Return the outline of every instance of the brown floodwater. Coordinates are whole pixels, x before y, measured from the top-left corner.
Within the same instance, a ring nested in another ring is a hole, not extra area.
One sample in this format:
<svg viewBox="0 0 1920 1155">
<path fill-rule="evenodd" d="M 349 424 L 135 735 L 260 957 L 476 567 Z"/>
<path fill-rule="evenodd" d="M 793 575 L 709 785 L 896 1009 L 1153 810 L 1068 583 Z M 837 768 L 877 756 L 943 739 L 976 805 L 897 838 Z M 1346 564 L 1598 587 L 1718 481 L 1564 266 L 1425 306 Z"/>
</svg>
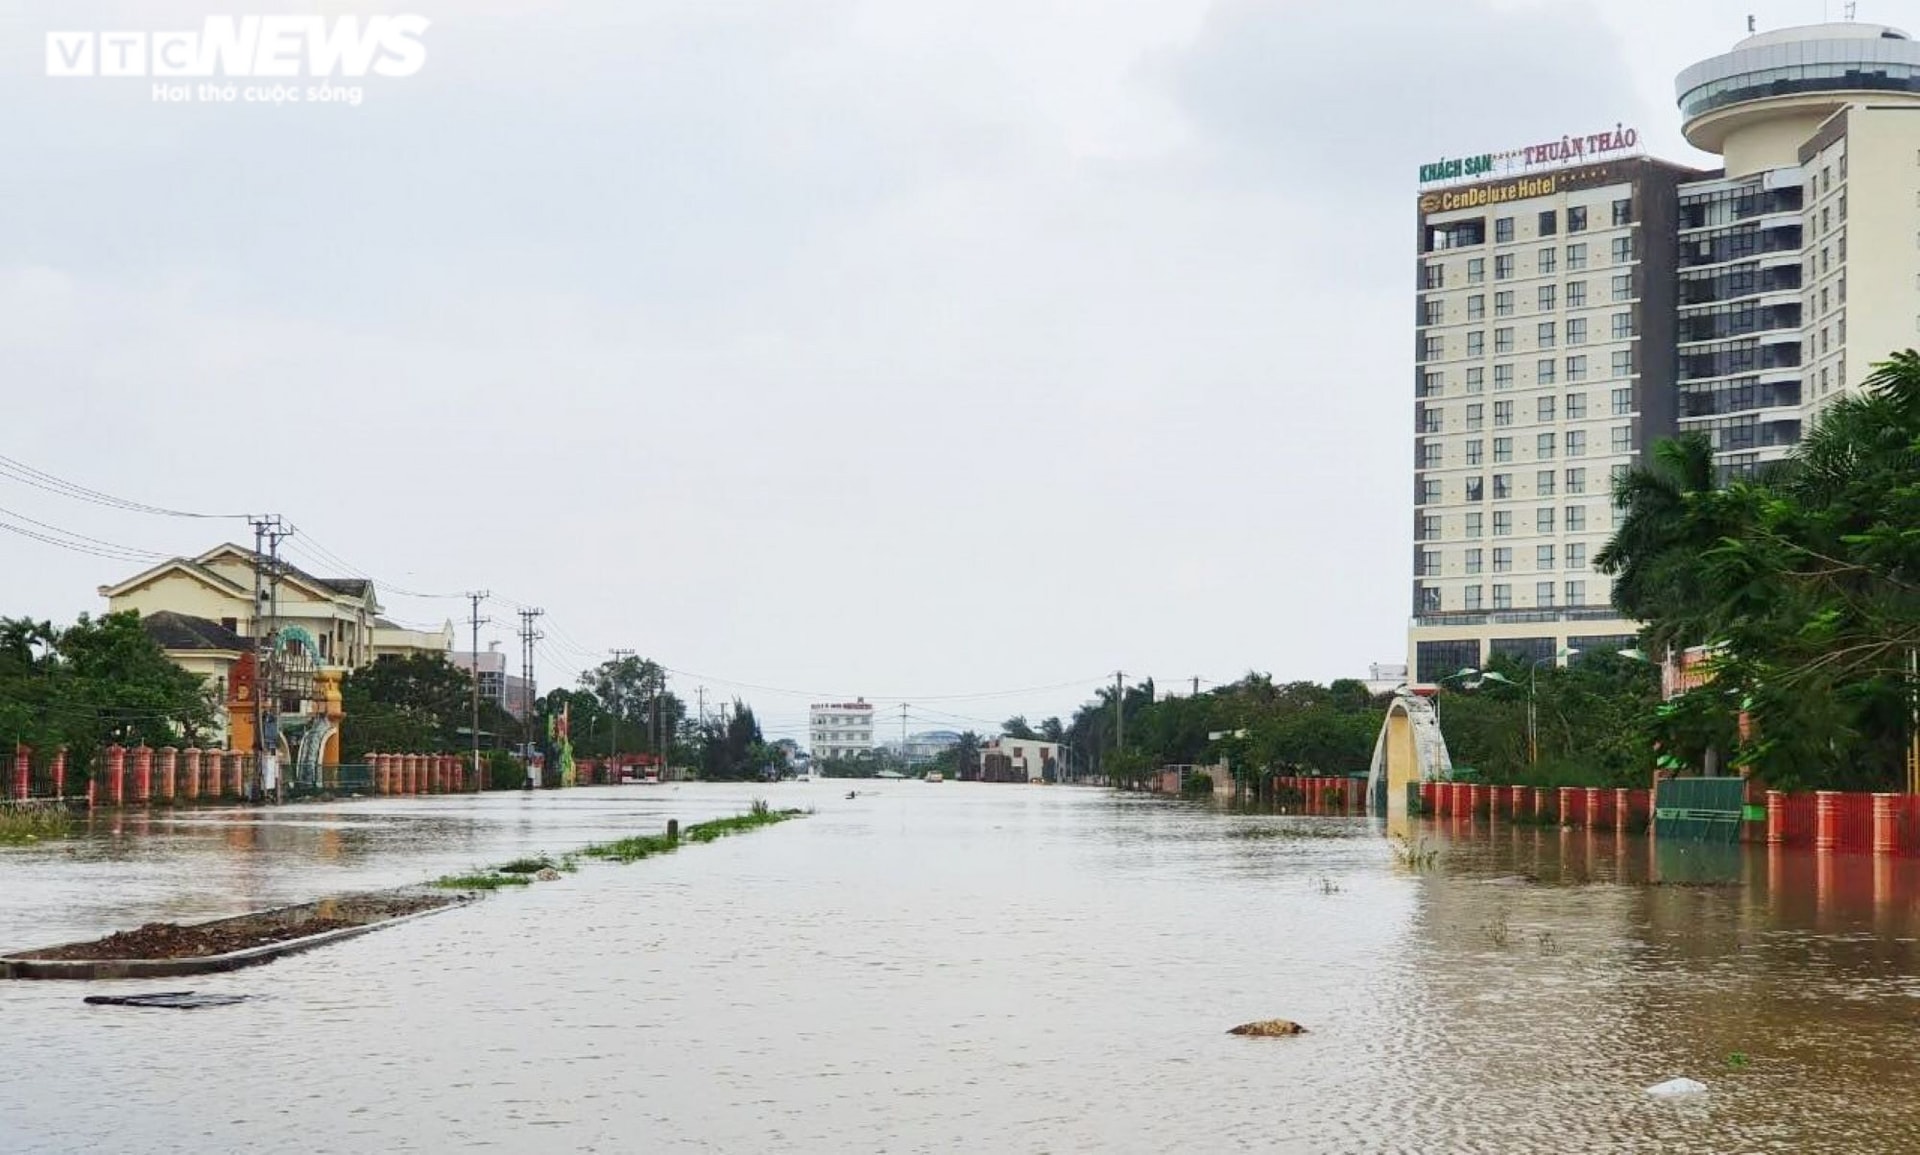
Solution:
<svg viewBox="0 0 1920 1155">
<path fill-rule="evenodd" d="M 1384 833 L 1365 819 L 1246 814 L 1086 789 L 910 783 L 871 785 L 850 801 L 844 784 L 600 788 L 538 795 L 378 801 L 101 822 L 70 844 L 0 850 L 0 949 L 43 946 L 161 919 L 212 917 L 353 888 L 395 885 L 512 857 L 739 811 L 753 795 L 818 809 L 812 817 L 627 866 L 586 863 L 579 873 L 253 970 L 185 981 L 0 985 L 0 1151 L 702 1151 L 1866 1152 L 1920 1150 L 1920 864 L 1863 857 L 1684 848 L 1606 832 L 1417 822 L 1409 833 L 1438 854 L 1426 870 L 1401 865 Z M 188 989 L 255 996 L 241 1005 L 188 1011 L 83 1006 L 84 994 Z M 1228 1026 L 1271 1016 L 1303 1021 L 1312 1033 L 1282 1040 L 1229 1037 Z M 1711 1088 L 1689 1101 L 1650 1100 L 1646 1086 L 1684 1074 Z"/>
</svg>

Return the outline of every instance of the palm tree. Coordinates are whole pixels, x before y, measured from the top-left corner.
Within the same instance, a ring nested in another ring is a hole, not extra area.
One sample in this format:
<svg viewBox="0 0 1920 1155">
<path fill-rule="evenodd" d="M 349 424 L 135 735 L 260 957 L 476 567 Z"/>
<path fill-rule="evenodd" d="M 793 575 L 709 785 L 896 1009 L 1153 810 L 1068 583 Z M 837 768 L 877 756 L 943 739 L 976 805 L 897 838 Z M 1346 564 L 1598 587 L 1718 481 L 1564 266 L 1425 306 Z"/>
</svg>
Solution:
<svg viewBox="0 0 1920 1155">
<path fill-rule="evenodd" d="M 1716 540 L 1710 520 L 1701 516 L 1704 499 L 1718 490 L 1712 443 L 1705 434 L 1692 433 L 1654 443 L 1646 465 L 1629 472 L 1615 484 L 1614 499 L 1626 512 L 1615 534 L 1595 558 L 1596 569 L 1614 577 L 1613 601 L 1626 617 L 1649 622 L 1650 643 L 1665 644 L 1688 640 L 1672 636 L 1678 631 L 1671 626 L 1687 596 L 1700 552 Z"/>
</svg>

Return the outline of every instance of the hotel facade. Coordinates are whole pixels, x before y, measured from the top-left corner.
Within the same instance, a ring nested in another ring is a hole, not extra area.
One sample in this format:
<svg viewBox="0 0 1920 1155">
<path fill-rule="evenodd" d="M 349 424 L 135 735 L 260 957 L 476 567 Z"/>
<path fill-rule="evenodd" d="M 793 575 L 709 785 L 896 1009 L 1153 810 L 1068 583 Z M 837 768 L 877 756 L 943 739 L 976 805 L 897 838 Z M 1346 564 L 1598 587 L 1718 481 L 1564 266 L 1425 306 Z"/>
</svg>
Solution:
<svg viewBox="0 0 1920 1155">
<path fill-rule="evenodd" d="M 1920 46 L 1894 28 L 1850 23 L 1787 29 L 1752 37 L 1681 74 L 1677 88 L 1686 139 L 1725 162 L 1708 172 L 1637 155 L 1637 133 L 1621 127 L 1423 167 L 1418 209 L 1414 367 L 1413 599 L 1408 658 L 1413 680 L 1429 684 L 1502 654 L 1531 663 L 1631 645 L 1638 627 L 1612 609 L 1610 580 L 1592 565 L 1619 520 L 1611 486 L 1659 439 L 1689 429 L 1709 435 L 1724 473 L 1748 473 L 1787 454 L 1820 408 L 1857 386 L 1887 353 L 1920 344 Z"/>
</svg>

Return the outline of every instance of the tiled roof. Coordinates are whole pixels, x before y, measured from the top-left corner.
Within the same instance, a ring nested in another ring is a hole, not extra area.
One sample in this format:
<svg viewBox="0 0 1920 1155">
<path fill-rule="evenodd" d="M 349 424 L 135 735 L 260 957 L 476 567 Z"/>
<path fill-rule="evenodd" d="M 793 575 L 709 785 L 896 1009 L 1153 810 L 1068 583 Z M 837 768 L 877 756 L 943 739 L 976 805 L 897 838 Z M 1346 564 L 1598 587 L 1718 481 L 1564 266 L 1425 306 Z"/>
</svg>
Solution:
<svg viewBox="0 0 1920 1155">
<path fill-rule="evenodd" d="M 205 618 L 168 611 L 160 611 L 141 618 L 142 629 L 164 650 L 219 650 L 244 652 L 253 648 L 253 642 L 220 624 Z"/>
</svg>

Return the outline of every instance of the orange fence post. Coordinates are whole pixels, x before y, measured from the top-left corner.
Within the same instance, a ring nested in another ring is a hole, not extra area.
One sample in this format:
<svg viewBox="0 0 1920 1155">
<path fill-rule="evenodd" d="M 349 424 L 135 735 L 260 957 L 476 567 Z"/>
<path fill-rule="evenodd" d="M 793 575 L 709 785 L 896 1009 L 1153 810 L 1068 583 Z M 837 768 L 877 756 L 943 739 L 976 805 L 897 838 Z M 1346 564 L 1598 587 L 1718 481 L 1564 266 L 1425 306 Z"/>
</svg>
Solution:
<svg viewBox="0 0 1920 1155">
<path fill-rule="evenodd" d="M 1898 843 L 1898 813 L 1897 808 L 1898 796 L 1890 793 L 1875 793 L 1872 800 L 1873 834 L 1873 852 L 1877 855 L 1890 855 L 1895 853 Z"/>
<path fill-rule="evenodd" d="M 115 806 L 123 805 L 125 800 L 125 758 L 126 752 L 124 747 L 116 745 L 108 747 L 106 752 L 107 792 L 108 801 Z"/>
<path fill-rule="evenodd" d="M 172 747 L 162 747 L 158 753 L 159 796 L 169 803 L 175 801 L 177 781 L 177 749 Z"/>
<path fill-rule="evenodd" d="M 1836 848 L 1838 840 L 1839 799 L 1837 793 L 1832 791 L 1816 791 L 1815 796 L 1815 849 L 1821 851 L 1831 851 Z"/>
<path fill-rule="evenodd" d="M 18 800 L 25 800 L 30 794 L 31 762 L 32 748 L 22 743 L 16 743 L 14 762 L 14 797 Z"/>
<path fill-rule="evenodd" d="M 66 788 L 67 751 L 63 746 L 56 750 L 52 767 L 53 790 L 55 798 L 65 798 Z"/>
</svg>

